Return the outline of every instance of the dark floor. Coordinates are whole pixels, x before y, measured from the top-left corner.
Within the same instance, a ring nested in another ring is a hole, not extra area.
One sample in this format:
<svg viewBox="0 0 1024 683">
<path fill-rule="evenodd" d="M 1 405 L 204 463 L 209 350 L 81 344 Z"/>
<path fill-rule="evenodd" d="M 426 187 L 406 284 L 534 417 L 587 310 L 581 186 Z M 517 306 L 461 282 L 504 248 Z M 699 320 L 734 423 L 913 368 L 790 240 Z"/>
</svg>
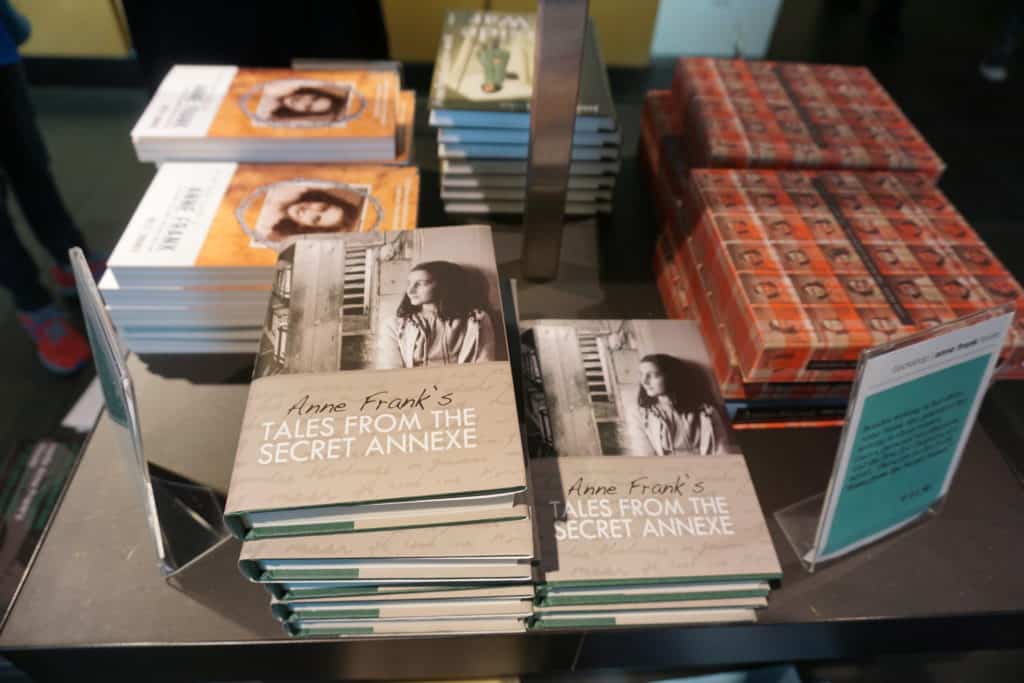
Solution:
<svg viewBox="0 0 1024 683">
<path fill-rule="evenodd" d="M 868 65 L 950 166 L 940 185 L 1020 280 L 1024 280 L 1024 103 L 1024 59 L 1019 59 L 1008 83 L 994 86 L 980 80 L 976 66 L 997 33 L 1010 3 L 1006 0 L 909 0 L 903 12 L 902 37 L 870 31 L 869 15 L 879 2 L 848 0 L 786 0 L 768 53 L 771 58 Z M 136 162 L 127 133 L 147 101 L 142 89 L 119 88 L 38 87 L 34 93 L 40 121 L 53 158 L 53 167 L 66 201 L 96 251 L 111 250 L 153 174 L 153 166 Z M 52 430 L 91 377 L 89 372 L 70 379 L 55 379 L 37 364 L 31 344 L 16 325 L 9 297 L 0 293 L 0 387 L 0 454 L 16 440 L 44 435 Z M 662 63 L 648 71 L 614 70 L 611 76 L 624 132 L 624 164 L 613 221 L 620 236 L 634 230 L 641 245 L 652 232 L 651 211 L 637 209 L 648 203 L 633 162 L 642 93 L 651 87 L 669 87 L 671 66 Z M 436 160 L 421 97 L 416 150 L 424 170 L 420 216 L 422 225 L 446 223 L 437 195 Z M 409 80 L 424 95 L 430 68 L 409 69 Z M 1003 412 L 1020 422 L 1021 410 L 1004 406 Z M 38 261 L 46 266 L 44 253 L 28 240 Z M 1012 388 L 1006 405 L 1019 406 L 1012 398 L 1022 392 Z M 836 680 L 861 680 L 836 673 Z M 962 680 L 996 680 L 969 676 Z"/>
</svg>

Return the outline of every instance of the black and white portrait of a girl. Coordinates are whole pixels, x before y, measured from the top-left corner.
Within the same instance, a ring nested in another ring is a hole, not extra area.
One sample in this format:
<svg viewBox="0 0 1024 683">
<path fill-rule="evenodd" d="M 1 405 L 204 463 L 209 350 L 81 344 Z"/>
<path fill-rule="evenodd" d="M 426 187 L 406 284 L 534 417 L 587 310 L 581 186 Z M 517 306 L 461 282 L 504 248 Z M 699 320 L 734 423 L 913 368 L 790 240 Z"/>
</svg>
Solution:
<svg viewBox="0 0 1024 683">
<path fill-rule="evenodd" d="M 378 368 L 404 368 L 475 363 L 496 360 L 505 356 L 503 348 L 496 350 L 495 322 L 487 307 L 487 294 L 472 277 L 473 273 L 457 263 L 441 260 L 432 260 L 413 265 L 408 272 L 404 293 L 384 333 L 380 336 L 377 357 Z"/>
<path fill-rule="evenodd" d="M 693 362 L 662 353 L 654 353 L 642 357 L 639 366 L 639 387 L 636 400 L 642 427 L 656 455 L 688 454 L 693 455 L 713 455 L 724 451 L 725 429 L 722 415 L 703 389 L 706 384 L 706 369 Z"/>
</svg>

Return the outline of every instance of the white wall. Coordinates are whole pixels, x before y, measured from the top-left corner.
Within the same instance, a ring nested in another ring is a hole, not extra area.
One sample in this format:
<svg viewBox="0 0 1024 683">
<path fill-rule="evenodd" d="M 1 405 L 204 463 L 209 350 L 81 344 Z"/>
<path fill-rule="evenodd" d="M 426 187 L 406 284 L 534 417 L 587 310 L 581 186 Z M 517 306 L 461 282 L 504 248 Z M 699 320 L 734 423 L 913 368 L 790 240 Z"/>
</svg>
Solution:
<svg viewBox="0 0 1024 683">
<path fill-rule="evenodd" d="M 734 57 L 738 50 L 743 57 L 762 58 L 766 53 L 782 0 L 661 0 L 656 21 L 651 53 L 652 58 L 686 55 L 717 56 Z"/>
</svg>

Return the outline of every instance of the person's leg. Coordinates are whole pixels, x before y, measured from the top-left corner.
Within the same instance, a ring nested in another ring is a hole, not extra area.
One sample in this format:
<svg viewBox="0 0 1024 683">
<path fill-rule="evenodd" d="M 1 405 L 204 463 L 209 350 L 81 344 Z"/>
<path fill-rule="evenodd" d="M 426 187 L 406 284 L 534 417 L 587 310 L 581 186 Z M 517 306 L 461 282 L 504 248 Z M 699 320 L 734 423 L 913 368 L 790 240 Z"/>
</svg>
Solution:
<svg viewBox="0 0 1024 683">
<path fill-rule="evenodd" d="M 51 295 L 40 283 L 35 263 L 20 241 L 14 228 L 13 222 L 6 205 L 7 190 L 3 174 L 0 172 L 0 285 L 10 292 L 19 311 L 37 310 L 51 303 Z"/>
<path fill-rule="evenodd" d="M 35 118 L 35 112 L 30 99 L 26 80 L 20 64 L 0 66 L 0 165 L 6 172 L 12 189 L 33 233 L 57 264 L 65 267 L 69 265 L 68 250 L 74 246 L 85 247 L 85 240 L 65 207 L 49 167 L 49 157 Z"/>
<path fill-rule="evenodd" d="M 19 240 L 6 205 L 7 191 L 4 175 L 0 172 L 0 285 L 11 293 L 17 310 L 17 320 L 33 341 L 40 361 L 48 369 L 59 374 L 69 374 L 83 367 L 90 358 L 89 346 L 84 336 L 71 325 L 67 315 L 55 305 L 48 290 L 40 284 L 37 268 L 31 257 Z"/>
</svg>

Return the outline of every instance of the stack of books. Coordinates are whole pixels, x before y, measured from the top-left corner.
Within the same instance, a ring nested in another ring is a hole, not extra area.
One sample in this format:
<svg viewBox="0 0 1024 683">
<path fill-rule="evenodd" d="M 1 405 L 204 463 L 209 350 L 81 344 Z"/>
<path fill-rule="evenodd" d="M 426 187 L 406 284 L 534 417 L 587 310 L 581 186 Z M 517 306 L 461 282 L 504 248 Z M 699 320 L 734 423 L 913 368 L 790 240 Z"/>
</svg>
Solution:
<svg viewBox="0 0 1024 683">
<path fill-rule="evenodd" d="M 172 68 L 130 134 L 140 161 L 333 162 L 403 162 L 404 135 L 410 134 L 412 92 L 401 94 L 398 73 L 385 70 L 324 70 L 242 69 L 232 66 L 203 66 L 179 65 Z"/>
<path fill-rule="evenodd" d="M 419 177 L 415 167 L 359 165 L 191 163 L 163 163 L 109 259 L 108 268 L 99 286 L 112 318 L 128 349 L 140 353 L 254 353 L 259 338 L 271 289 L 285 287 L 276 268 L 278 253 L 300 239 L 319 239 L 367 231 L 380 241 L 386 232 L 410 230 L 416 226 Z"/>
<path fill-rule="evenodd" d="M 431 87 L 430 124 L 437 128 L 438 150 L 442 176 L 441 193 L 447 212 L 454 214 L 521 214 L 524 209 L 527 158 L 529 153 L 530 119 L 529 109 L 533 91 L 536 15 L 495 12 L 451 11 L 446 17 Z M 566 213 L 572 216 L 610 212 L 619 162 L 621 139 L 605 67 L 592 22 L 588 22 L 581 71 L 576 121 L 573 139 Z"/>
<path fill-rule="evenodd" d="M 297 241 L 277 261 L 278 282 L 268 307 L 224 514 L 227 524 L 244 541 L 239 566 L 245 576 L 264 585 L 272 596 L 272 611 L 290 634 L 321 636 L 523 631 L 530 613 L 533 524 L 524 500 L 526 474 L 491 236 L 485 225 L 402 232 L 349 234 L 330 239 Z"/>
<path fill-rule="evenodd" d="M 720 306 L 705 295 L 711 283 L 687 244 L 700 213 L 690 184 L 691 170 L 710 167 L 764 169 L 829 169 L 914 171 L 934 184 L 946 166 L 867 69 L 855 67 L 698 58 L 681 58 L 677 63 L 671 91 L 649 91 L 644 105 L 639 153 L 655 196 L 661 231 L 654 258 L 654 269 L 664 306 L 671 317 L 696 319 L 704 330 L 720 387 L 737 428 L 841 425 L 851 385 L 848 380 L 820 372 L 815 380 L 791 381 L 780 375 L 745 376 L 740 369 L 736 349 L 725 333 Z M 759 210 L 774 213 L 775 207 L 761 206 Z"/>
<path fill-rule="evenodd" d="M 662 254 L 671 254 L 689 293 L 690 307 L 718 356 L 718 375 L 723 385 L 749 388 L 747 408 L 769 410 L 780 395 L 803 397 L 808 406 L 834 404 L 838 410 L 854 376 L 861 351 L 1002 303 L 1014 302 L 1019 312 L 996 377 L 1024 378 L 1024 291 L 944 195 L 924 175 L 908 173 L 822 171 L 735 171 L 706 169 L 691 172 L 693 225 L 687 238 L 668 231 L 662 237 Z"/>
<path fill-rule="evenodd" d="M 781 570 L 743 457 L 734 440 L 696 324 L 690 321 L 648 320 L 548 320 L 523 323 L 522 352 L 531 488 L 538 531 L 539 570 L 533 627 L 544 628 L 736 622 L 751 621 L 767 602 L 771 581 L 780 578 Z"/>
</svg>

